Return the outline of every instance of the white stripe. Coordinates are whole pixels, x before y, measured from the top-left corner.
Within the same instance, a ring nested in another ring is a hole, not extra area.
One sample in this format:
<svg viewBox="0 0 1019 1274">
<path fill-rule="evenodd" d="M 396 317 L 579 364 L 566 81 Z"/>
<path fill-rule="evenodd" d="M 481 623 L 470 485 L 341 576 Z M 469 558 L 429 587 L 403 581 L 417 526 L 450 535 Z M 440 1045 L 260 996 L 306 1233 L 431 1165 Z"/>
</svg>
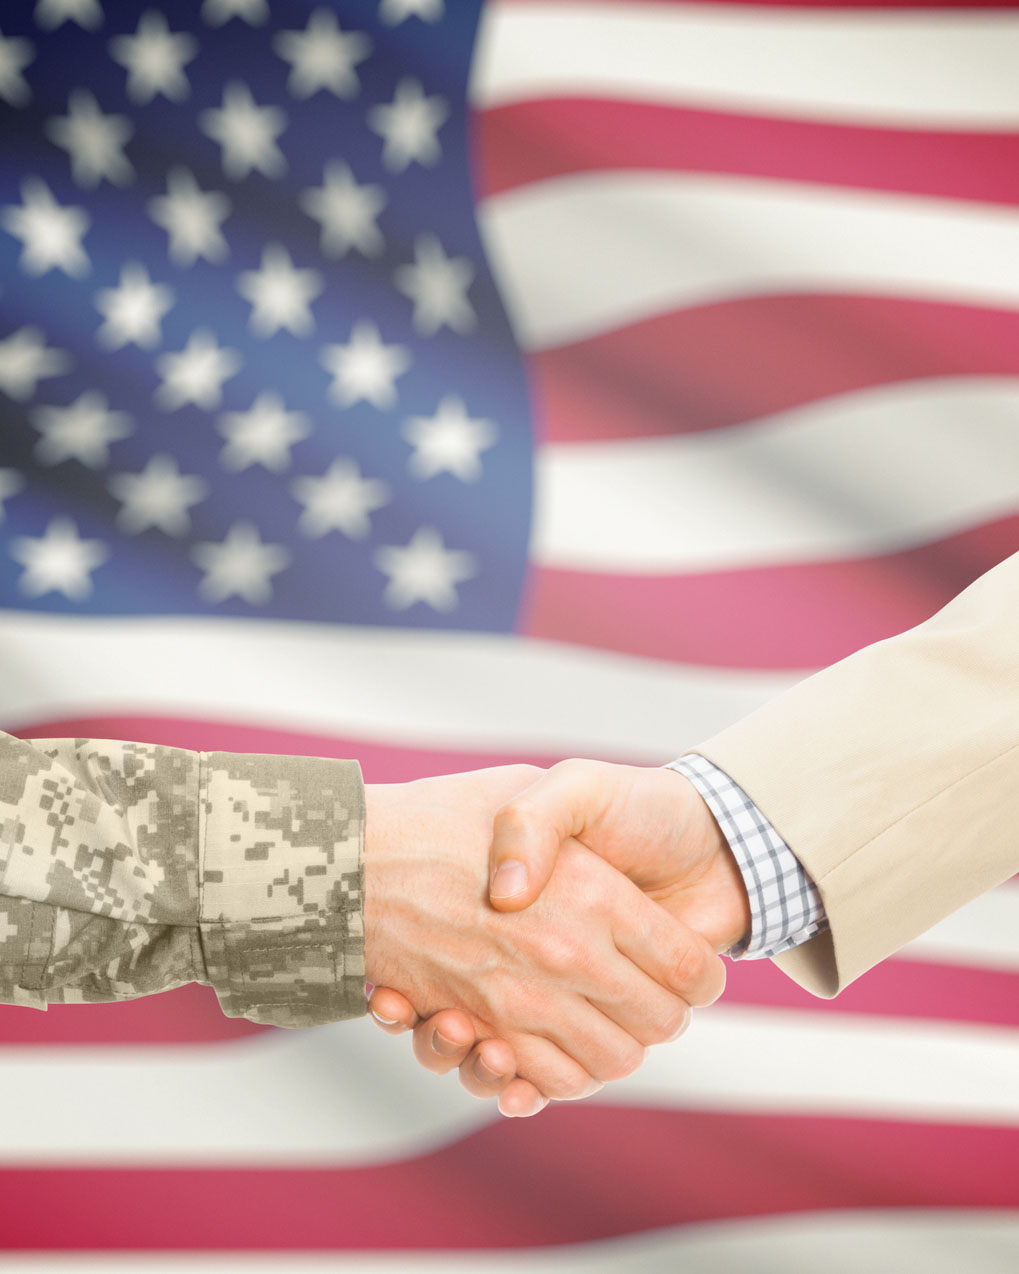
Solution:
<svg viewBox="0 0 1019 1274">
<path fill-rule="evenodd" d="M 698 1013 L 692 1029 L 677 1043 L 652 1050 L 642 1070 L 608 1090 L 607 1101 L 708 1109 L 924 1120 L 1019 1127 L 1019 1089 L 1015 1082 L 1019 1058 L 1019 1031 L 998 1027 L 759 1008 L 720 1006 Z"/>
<path fill-rule="evenodd" d="M 481 205 L 481 229 L 519 342 L 531 350 L 571 343 L 673 309 L 748 296 L 790 292 L 870 294 L 1019 307 L 1019 211 L 915 196 L 830 189 L 803 183 L 665 172 L 602 172 L 549 179 L 493 196 Z"/>
<path fill-rule="evenodd" d="M 5 1105 L 0 1164 L 187 1162 L 345 1164 L 406 1158 L 455 1141 L 498 1116 L 492 1103 L 479 1103 L 463 1093 L 452 1079 L 442 1083 L 415 1067 L 405 1040 L 401 1046 L 365 1024 L 342 1024 L 309 1032 L 277 1033 L 214 1046 L 119 1048 L 8 1047 L 0 1049 L 0 1090 L 18 1097 Z M 680 1041 L 654 1050 L 643 1069 L 595 1100 L 665 1108 L 780 1112 L 1019 1127 L 1019 1032 L 1005 1028 L 723 1006 L 704 1012 Z"/>
<path fill-rule="evenodd" d="M 797 679 L 786 674 L 698 669 L 501 635 L 377 629 L 209 618 L 109 619 L 0 612 L 0 721 L 8 728 L 59 718 L 150 714 L 310 731 L 396 746 L 557 756 L 590 755 L 661 764 L 760 705 Z"/>
<path fill-rule="evenodd" d="M 279 1253 L 82 1254 L 4 1254 L 4 1274 L 180 1274 L 277 1274 L 281 1269 L 298 1274 L 485 1274 L 674 1274 L 678 1271 L 720 1274 L 743 1270 L 756 1274 L 815 1274 L 820 1265 L 826 1274 L 903 1274 L 914 1270 L 929 1274 L 1013 1274 L 1019 1266 L 1019 1213 L 1010 1210 L 944 1209 L 867 1209 L 770 1217 L 677 1227 L 597 1242 L 541 1248 L 438 1251 L 286 1253 L 282 1262 Z"/>
<path fill-rule="evenodd" d="M 902 383 L 863 390 L 814 403 L 739 427 L 675 437 L 550 446 L 538 453 L 532 555 L 543 565 L 577 570 L 657 573 L 706 571 L 867 556 L 920 544 L 1019 510 L 1019 379 L 973 377 Z"/>
<path fill-rule="evenodd" d="M 859 124 L 958 129 L 1012 130 L 1019 124 L 1015 69 L 1019 61 L 1019 17 L 1013 13 L 880 13 L 768 10 L 731 6 L 554 3 L 544 0 L 527 3 L 488 6 L 472 72 L 471 96 L 474 105 L 487 109 L 529 99 L 576 97 L 631 100 Z"/>
</svg>

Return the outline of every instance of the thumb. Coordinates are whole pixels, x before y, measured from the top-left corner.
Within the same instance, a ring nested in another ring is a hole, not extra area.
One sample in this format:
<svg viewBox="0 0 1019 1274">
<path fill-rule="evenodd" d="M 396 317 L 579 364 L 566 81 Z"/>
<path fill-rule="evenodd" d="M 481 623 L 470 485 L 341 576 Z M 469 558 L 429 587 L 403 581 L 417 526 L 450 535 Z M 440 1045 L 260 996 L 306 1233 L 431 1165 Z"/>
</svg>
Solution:
<svg viewBox="0 0 1019 1274">
<path fill-rule="evenodd" d="M 599 766 L 598 762 L 568 761 L 555 765 L 530 786 L 500 808 L 495 815 L 490 859 L 489 896 L 493 906 L 500 911 L 518 911 L 530 906 L 542 892 L 550 879 L 561 847 L 570 837 L 579 837 L 601 812 L 603 797 L 596 777 Z"/>
</svg>

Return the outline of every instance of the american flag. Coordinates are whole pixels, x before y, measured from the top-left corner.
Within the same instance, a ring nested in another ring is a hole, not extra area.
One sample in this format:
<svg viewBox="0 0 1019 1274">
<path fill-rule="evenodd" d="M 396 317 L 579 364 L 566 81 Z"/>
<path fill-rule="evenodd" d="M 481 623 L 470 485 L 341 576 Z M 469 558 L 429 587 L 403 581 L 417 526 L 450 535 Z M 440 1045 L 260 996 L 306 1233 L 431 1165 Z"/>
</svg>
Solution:
<svg viewBox="0 0 1019 1274">
<path fill-rule="evenodd" d="M 0 723 L 13 733 L 137 738 L 188 747 L 360 757 L 369 782 L 574 754 L 660 764 L 822 665 L 924 618 L 1019 544 L 1019 6 L 1008 3 L 710 3 L 507 0 L 151 0 L 6 0 L 0 10 L 0 591 Z M 1010 883 L 953 917 L 829 1004 L 813 1000 L 766 964 L 733 966 L 727 998 L 637 1075 L 591 1100 L 512 1123 L 413 1066 L 407 1048 L 361 1023 L 288 1034 L 224 1019 L 204 988 L 113 1006 L 0 1011 L 0 1245 L 9 1271 L 219 1269 L 282 1269 L 611 1271 L 635 1269 L 1015 1271 L 1019 1258 L 1019 889 Z"/>
</svg>

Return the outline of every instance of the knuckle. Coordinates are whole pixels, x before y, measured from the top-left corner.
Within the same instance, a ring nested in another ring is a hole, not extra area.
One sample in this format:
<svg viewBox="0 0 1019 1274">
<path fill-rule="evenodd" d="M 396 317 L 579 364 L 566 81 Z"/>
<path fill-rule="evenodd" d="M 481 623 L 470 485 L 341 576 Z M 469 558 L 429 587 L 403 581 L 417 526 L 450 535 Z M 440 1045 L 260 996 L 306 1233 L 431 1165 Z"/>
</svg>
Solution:
<svg viewBox="0 0 1019 1274">
<path fill-rule="evenodd" d="M 639 1069 L 646 1059 L 647 1055 L 647 1048 L 636 1041 L 632 1041 L 630 1045 L 621 1046 L 616 1049 L 604 1068 L 599 1068 L 598 1078 L 606 1082 L 614 1082 L 627 1077 Z"/>
<path fill-rule="evenodd" d="M 670 980 L 673 987 L 683 992 L 687 992 L 696 987 L 701 980 L 705 969 L 705 954 L 701 944 L 689 939 L 674 950 L 670 964 Z"/>
<path fill-rule="evenodd" d="M 676 1039 L 684 1033 L 688 1027 L 691 1017 L 691 1011 L 688 1005 L 682 1002 L 678 1002 L 675 1007 L 664 1014 L 656 1021 L 654 1031 L 654 1038 L 648 1042 L 659 1044 L 670 1042 Z"/>
<path fill-rule="evenodd" d="M 584 949 L 575 936 L 567 932 L 559 930 L 544 930 L 538 940 L 538 957 L 542 966 L 549 972 L 558 977 L 570 976 L 583 966 L 585 955 Z"/>
<path fill-rule="evenodd" d="M 718 957 L 713 955 L 713 976 L 709 989 L 701 999 L 699 1007 L 706 1007 L 719 999 L 725 990 L 727 977 L 725 963 Z"/>
<path fill-rule="evenodd" d="M 531 804 L 525 796 L 518 796 L 504 804 L 496 813 L 494 821 L 497 831 L 502 835 L 511 836 L 527 832 L 534 823 L 537 817 L 536 812 Z"/>
<path fill-rule="evenodd" d="M 512 778 L 513 782 L 522 788 L 529 785 L 542 776 L 545 772 L 540 766 L 521 763 L 508 767 L 508 777 Z"/>
<path fill-rule="evenodd" d="M 589 773 L 592 762 L 577 758 L 568 758 L 553 764 L 550 768 L 549 773 L 564 778 L 583 776 Z"/>
<path fill-rule="evenodd" d="M 581 1072 L 578 1067 L 577 1073 L 556 1075 L 543 1088 L 545 1095 L 554 1100 L 564 1101 L 581 1100 L 598 1092 L 603 1085 L 601 1081 Z"/>
</svg>

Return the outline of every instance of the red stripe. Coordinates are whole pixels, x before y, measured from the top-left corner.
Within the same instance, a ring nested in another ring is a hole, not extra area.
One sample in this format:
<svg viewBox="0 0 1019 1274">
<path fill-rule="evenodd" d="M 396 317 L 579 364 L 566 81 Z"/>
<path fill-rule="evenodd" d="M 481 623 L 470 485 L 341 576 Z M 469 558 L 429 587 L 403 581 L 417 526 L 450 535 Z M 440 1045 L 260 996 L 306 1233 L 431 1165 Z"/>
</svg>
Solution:
<svg viewBox="0 0 1019 1274">
<path fill-rule="evenodd" d="M 830 664 L 860 648 L 923 622 L 981 574 L 1019 549 L 1019 513 L 928 545 L 879 557 L 676 576 L 631 576 L 537 568 L 531 574 L 521 629 L 530 636 L 692 664 L 751 669 L 815 669 Z"/>
<path fill-rule="evenodd" d="M 717 112 L 651 103 L 583 98 L 530 100 L 479 112 L 474 123 L 479 196 L 486 197 L 536 181 L 579 172 L 615 170 L 657 170 L 722 173 L 1009 204 L 1019 203 L 1019 135 L 1004 133 L 927 131 L 857 126 Z"/>
<path fill-rule="evenodd" d="M 952 965 L 892 959 L 874 968 L 831 1000 L 818 1000 L 797 985 L 768 960 L 748 961 L 729 964 L 724 1003 L 800 1010 L 815 1014 L 859 1014 L 870 1016 L 979 1023 L 1014 1028 L 1019 1026 L 1019 972 L 960 967 Z"/>
<path fill-rule="evenodd" d="M 560 758 L 556 756 L 510 753 L 464 752 L 396 746 L 315 733 L 213 721 L 141 716 L 107 716 L 54 720 L 2 728 L 21 738 L 75 737 L 124 739 L 202 751 L 224 751 L 329 757 L 358 759 L 366 782 L 389 783 L 508 764 L 526 763 L 547 766 Z"/>
<path fill-rule="evenodd" d="M 241 1019 L 224 1017 L 215 993 L 208 987 L 190 985 L 171 992 L 118 1003 L 52 1006 L 44 1013 L 24 1008 L 0 1005 L 0 1048 L 6 1045 L 147 1045 L 220 1043 L 244 1038 L 272 1029 Z"/>
<path fill-rule="evenodd" d="M 940 375 L 1019 375 L 1019 314 L 1001 310 L 880 297 L 795 295 L 741 299 L 664 314 L 567 346 L 528 355 L 536 417 L 545 442 L 559 443 L 627 439 L 702 431 L 750 421 L 829 396 L 882 385 Z"/>
<path fill-rule="evenodd" d="M 583 1106 L 554 1109 L 533 1120 L 494 1124 L 460 1143 L 410 1162 L 354 1169 L 49 1170 L 21 1167 L 0 1172 L 4 1209 L 0 1242 L 7 1250 L 295 1250 L 516 1248 L 588 1241 L 694 1222 L 844 1208 L 1019 1207 L 1019 1130 L 807 1117 L 717 1114 Z"/>
</svg>

